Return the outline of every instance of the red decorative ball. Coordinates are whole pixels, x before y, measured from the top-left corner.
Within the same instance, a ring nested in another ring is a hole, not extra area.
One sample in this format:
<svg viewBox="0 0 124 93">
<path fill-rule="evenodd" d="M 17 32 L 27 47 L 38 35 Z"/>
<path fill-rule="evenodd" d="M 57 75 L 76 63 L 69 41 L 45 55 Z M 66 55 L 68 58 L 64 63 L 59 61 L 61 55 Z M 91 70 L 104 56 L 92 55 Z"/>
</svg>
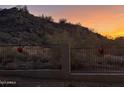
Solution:
<svg viewBox="0 0 124 93">
<path fill-rule="evenodd" d="M 103 55 L 104 53 L 104 49 L 103 48 L 99 48 L 98 50 L 99 54 Z"/>
<path fill-rule="evenodd" d="M 22 53 L 23 52 L 23 48 L 17 48 L 17 52 Z"/>
</svg>

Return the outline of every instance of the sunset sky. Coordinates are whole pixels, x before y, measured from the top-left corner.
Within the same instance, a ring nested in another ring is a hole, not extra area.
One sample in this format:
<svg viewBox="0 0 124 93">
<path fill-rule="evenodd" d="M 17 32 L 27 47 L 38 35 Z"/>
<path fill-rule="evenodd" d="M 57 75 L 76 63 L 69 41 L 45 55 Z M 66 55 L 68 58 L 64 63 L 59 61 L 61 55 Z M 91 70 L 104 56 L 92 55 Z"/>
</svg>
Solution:
<svg viewBox="0 0 124 93">
<path fill-rule="evenodd" d="M 55 21 L 57 21 L 61 18 L 66 18 L 69 22 L 76 23 L 81 23 L 83 27 L 84 26 L 94 29 L 97 32 L 101 34 L 110 36 L 115 37 L 120 36 L 124 36 L 124 6 L 109 6 L 103 5 L 105 6 L 96 5 L 98 6 L 88 5 L 83 5 L 81 6 L 77 5 L 59 6 L 61 5 L 56 6 L 48 5 L 49 6 L 41 5 L 39 6 L 35 5 L 33 6 L 28 6 L 28 10 L 33 14 L 39 16 L 43 14 L 44 14 L 48 16 L 52 16 L 53 17 Z M 9 8 L 13 6 L 9 6 L 5 5 L 6 6 L 0 6 L 0 8 Z"/>
</svg>

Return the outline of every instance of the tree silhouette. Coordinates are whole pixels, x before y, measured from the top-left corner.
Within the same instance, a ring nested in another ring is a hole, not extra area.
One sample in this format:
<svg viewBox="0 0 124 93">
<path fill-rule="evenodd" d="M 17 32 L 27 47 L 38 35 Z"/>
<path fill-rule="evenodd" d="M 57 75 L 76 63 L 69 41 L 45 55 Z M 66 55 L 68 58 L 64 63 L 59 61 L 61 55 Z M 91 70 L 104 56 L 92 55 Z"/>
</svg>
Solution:
<svg viewBox="0 0 124 93">
<path fill-rule="evenodd" d="M 25 5 L 18 5 L 15 7 L 19 10 L 21 10 L 25 12 L 28 12 L 27 6 Z"/>
</svg>

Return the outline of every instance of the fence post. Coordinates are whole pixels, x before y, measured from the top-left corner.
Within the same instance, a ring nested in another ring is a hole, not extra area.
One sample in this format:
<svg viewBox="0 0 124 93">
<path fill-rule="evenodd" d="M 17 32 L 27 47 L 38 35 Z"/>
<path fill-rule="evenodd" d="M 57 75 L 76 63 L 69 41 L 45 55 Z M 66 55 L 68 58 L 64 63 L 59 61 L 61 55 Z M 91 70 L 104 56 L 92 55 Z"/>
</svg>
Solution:
<svg viewBox="0 0 124 93">
<path fill-rule="evenodd" d="M 70 73 L 70 65 L 71 67 L 70 62 L 70 49 L 68 45 L 64 45 L 63 47 L 62 45 L 62 51 L 63 49 L 62 54 L 63 52 L 62 57 L 62 62 L 61 60 L 62 68 L 62 72 L 67 75 Z"/>
</svg>

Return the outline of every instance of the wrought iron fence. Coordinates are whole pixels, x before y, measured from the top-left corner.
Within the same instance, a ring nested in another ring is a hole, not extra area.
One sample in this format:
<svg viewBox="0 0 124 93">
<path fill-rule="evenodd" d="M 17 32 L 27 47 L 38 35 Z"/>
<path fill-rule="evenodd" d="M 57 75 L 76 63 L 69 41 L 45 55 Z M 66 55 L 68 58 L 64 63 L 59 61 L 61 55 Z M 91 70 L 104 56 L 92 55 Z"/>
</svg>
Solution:
<svg viewBox="0 0 124 93">
<path fill-rule="evenodd" d="M 98 48 L 75 48 L 71 49 L 70 53 L 71 63 L 71 71 L 74 72 L 84 72 L 82 73 L 88 72 L 92 72 L 90 73 L 95 72 L 95 73 L 98 72 L 124 72 L 124 48 L 120 47 L 122 48 L 100 48 L 102 49 Z"/>
<path fill-rule="evenodd" d="M 60 70 L 61 69 L 61 65 L 62 59 L 61 59 L 63 54 L 62 51 L 62 47 L 61 49 L 60 45 L 49 45 L 45 46 L 41 45 L 0 45 L 0 69 L 3 70 L 27 70 L 34 69 L 32 70 L 39 69 L 56 69 Z"/>
<path fill-rule="evenodd" d="M 101 48 L 69 48 L 68 46 L 64 45 L 45 45 L 47 46 L 39 45 L 0 45 L 0 70 L 40 70 L 45 69 L 54 70 L 52 69 L 60 70 L 66 73 L 75 72 L 92 73 L 92 72 L 96 73 L 97 72 L 124 72 L 124 48 Z"/>
</svg>

